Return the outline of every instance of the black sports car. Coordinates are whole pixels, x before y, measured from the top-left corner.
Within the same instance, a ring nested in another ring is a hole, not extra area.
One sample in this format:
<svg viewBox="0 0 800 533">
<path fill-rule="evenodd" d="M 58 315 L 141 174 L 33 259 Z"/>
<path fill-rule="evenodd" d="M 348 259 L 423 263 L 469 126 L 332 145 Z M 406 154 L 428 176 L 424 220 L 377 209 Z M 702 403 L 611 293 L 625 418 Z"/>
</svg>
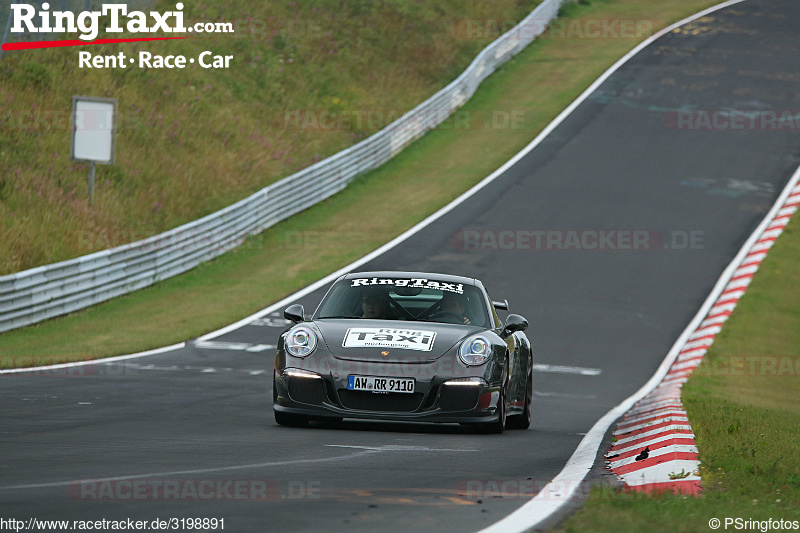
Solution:
<svg viewBox="0 0 800 533">
<path fill-rule="evenodd" d="M 479 280 L 449 275 L 409 272 L 368 272 L 343 275 L 331 287 L 310 320 L 305 318 L 303 306 L 296 304 L 285 309 L 284 316 L 295 324 L 279 338 L 274 372 L 273 403 L 276 422 L 283 425 L 302 426 L 313 418 L 350 418 L 459 423 L 478 427 L 490 432 L 502 432 L 506 427 L 525 429 L 530 426 L 533 373 L 532 347 L 523 332 L 529 325 L 520 315 L 509 314 L 503 325 L 496 310 L 508 310 L 507 302 L 493 302 Z"/>
</svg>

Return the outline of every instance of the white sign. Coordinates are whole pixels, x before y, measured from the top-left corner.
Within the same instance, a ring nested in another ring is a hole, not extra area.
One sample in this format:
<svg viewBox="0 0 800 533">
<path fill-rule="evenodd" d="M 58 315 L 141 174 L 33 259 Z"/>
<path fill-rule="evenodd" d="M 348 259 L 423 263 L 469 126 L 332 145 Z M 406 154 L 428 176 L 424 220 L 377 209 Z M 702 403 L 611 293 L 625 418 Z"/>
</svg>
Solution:
<svg viewBox="0 0 800 533">
<path fill-rule="evenodd" d="M 375 347 L 396 348 L 421 351 L 431 351 L 437 333 L 430 331 L 387 328 L 349 328 L 343 342 L 343 347 Z"/>
<path fill-rule="evenodd" d="M 116 99 L 95 98 L 78 96 L 73 96 L 72 128 L 72 146 L 71 159 L 106 164 L 113 164 L 115 156 L 116 120 Z"/>
</svg>

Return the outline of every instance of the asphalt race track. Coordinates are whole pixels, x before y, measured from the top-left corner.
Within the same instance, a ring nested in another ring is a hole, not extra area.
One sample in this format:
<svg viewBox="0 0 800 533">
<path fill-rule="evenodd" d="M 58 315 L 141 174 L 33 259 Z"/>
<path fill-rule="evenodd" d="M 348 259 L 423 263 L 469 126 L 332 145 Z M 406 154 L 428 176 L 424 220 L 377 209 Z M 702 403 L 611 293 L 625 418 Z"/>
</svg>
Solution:
<svg viewBox="0 0 800 533">
<path fill-rule="evenodd" d="M 295 429 L 276 426 L 271 415 L 271 379 L 274 345 L 285 324 L 278 314 L 206 342 L 190 342 L 184 349 L 144 358 L 58 370 L 0 376 L 0 517 L 21 519 L 142 520 L 200 517 L 225 519 L 225 531 L 361 531 L 392 530 L 471 531 L 492 524 L 520 506 L 560 471 L 591 424 L 647 381 L 748 235 L 757 225 L 800 162 L 800 127 L 797 59 L 800 55 L 800 4 L 795 0 L 751 0 L 725 9 L 660 38 L 611 76 L 539 145 L 494 182 L 429 227 L 360 268 L 450 272 L 482 279 L 494 299 L 508 298 L 512 310 L 529 318 L 536 363 L 569 368 L 543 368 L 535 377 L 533 429 L 481 436 L 458 426 L 354 422 Z M 299 300 L 310 314 L 322 296 L 319 290 Z M 172 486 L 171 497 L 153 496 L 147 489 Z"/>
</svg>

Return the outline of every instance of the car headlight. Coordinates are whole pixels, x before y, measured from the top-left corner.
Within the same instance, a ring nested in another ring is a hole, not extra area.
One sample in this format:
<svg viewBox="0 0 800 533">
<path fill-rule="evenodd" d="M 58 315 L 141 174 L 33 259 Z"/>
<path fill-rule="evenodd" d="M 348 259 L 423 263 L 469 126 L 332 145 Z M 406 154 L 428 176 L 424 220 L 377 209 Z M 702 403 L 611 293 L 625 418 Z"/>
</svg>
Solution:
<svg viewBox="0 0 800 533">
<path fill-rule="evenodd" d="M 305 357 L 311 354 L 315 349 L 317 345 L 317 338 L 315 334 L 310 328 L 303 326 L 297 326 L 289 331 L 286 335 L 285 346 L 286 351 L 291 355 L 297 357 Z"/>
<path fill-rule="evenodd" d="M 459 348 L 458 355 L 462 362 L 469 366 L 481 365 L 487 361 L 491 353 L 492 348 L 490 342 L 485 336 L 479 335 L 475 335 L 466 339 Z"/>
</svg>

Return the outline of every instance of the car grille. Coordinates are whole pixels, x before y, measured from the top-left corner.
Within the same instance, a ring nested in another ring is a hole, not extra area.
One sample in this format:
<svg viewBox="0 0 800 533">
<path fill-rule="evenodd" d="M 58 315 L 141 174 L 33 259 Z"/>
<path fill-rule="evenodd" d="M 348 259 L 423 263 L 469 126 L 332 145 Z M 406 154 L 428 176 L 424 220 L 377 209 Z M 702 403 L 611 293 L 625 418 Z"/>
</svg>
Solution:
<svg viewBox="0 0 800 533">
<path fill-rule="evenodd" d="M 326 399 L 326 394 L 325 385 L 322 379 L 294 378 L 289 378 L 288 383 L 288 388 L 289 396 L 295 401 L 300 403 L 315 404 L 322 404 Z"/>
<path fill-rule="evenodd" d="M 349 409 L 371 411 L 396 412 L 414 412 L 419 408 L 424 396 L 422 393 L 403 394 L 400 393 L 378 394 L 362 391 L 352 391 L 341 388 L 338 392 L 340 400 L 343 406 Z"/>
<path fill-rule="evenodd" d="M 473 409 L 476 405 L 478 401 L 478 387 L 464 386 L 449 386 L 445 384 L 441 387 L 440 398 L 440 407 L 445 410 L 452 411 L 464 411 Z"/>
</svg>

